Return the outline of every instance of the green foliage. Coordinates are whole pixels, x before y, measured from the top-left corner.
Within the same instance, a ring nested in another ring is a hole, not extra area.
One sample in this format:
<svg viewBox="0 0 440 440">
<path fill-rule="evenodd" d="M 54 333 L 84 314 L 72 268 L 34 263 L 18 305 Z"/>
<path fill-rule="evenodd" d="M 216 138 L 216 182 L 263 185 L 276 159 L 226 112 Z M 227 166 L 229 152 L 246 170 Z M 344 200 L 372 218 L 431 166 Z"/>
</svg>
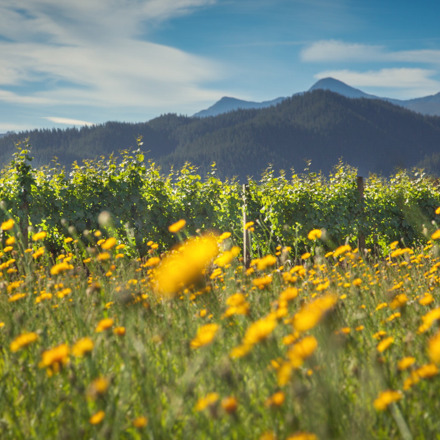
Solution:
<svg viewBox="0 0 440 440">
<path fill-rule="evenodd" d="M 0 215 L 3 222 L 10 216 L 19 221 L 20 229 L 25 236 L 40 230 L 47 230 L 46 246 L 54 250 L 62 248 L 65 237 L 73 234 L 86 242 L 89 233 L 100 229 L 126 243 L 140 256 L 147 254 L 149 240 L 160 244 L 162 251 L 176 243 L 176 236 L 168 231 L 168 226 L 180 219 L 186 220 L 186 233 L 192 235 L 202 230 L 231 231 L 235 243 L 241 246 L 243 230 L 243 187 L 235 180 L 220 180 L 214 163 L 203 179 L 194 165 L 187 164 L 165 176 L 151 159 L 147 164 L 141 149 L 143 140 L 138 138 L 139 150 L 122 152 L 119 158 L 114 157 L 86 160 L 80 165 L 74 163 L 69 174 L 57 163 L 37 169 L 32 169 L 29 149 L 19 149 L 10 165 L 2 170 L 0 181 L 0 199 L 5 209 Z M 407 246 L 424 243 L 436 227 L 429 222 L 435 210 L 440 204 L 440 195 L 435 181 L 419 171 L 397 173 L 389 179 L 372 176 L 365 180 L 364 201 L 360 200 L 357 185 L 357 170 L 340 162 L 329 176 L 308 171 L 300 176 L 293 172 L 290 178 L 282 171 L 278 176 L 271 167 L 265 171 L 260 181 L 249 179 L 246 192 L 246 207 L 247 221 L 255 221 L 255 228 L 251 240 L 253 256 L 260 256 L 275 251 L 277 246 L 292 246 L 295 259 L 312 247 L 306 235 L 313 229 L 325 230 L 323 241 L 326 250 L 332 250 L 340 243 L 349 243 L 356 248 L 360 232 L 365 236 L 367 247 L 378 253 L 387 251 L 386 244 L 396 240 Z M 108 212 L 112 220 L 105 225 L 100 224 L 99 217 L 102 212 Z"/>
</svg>

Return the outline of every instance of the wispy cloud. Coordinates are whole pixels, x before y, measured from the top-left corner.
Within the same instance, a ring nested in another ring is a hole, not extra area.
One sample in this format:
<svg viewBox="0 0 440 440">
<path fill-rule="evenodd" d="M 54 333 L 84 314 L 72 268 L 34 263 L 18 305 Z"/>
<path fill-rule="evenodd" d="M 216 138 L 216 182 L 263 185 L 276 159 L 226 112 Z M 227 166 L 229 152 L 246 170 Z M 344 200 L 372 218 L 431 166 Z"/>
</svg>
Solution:
<svg viewBox="0 0 440 440">
<path fill-rule="evenodd" d="M 331 70 L 321 72 L 315 75 L 316 80 L 328 77 L 332 77 L 355 87 L 366 87 L 396 89 L 406 89 L 407 96 L 416 97 L 436 93 L 440 90 L 440 82 L 431 77 L 437 72 L 432 70 L 416 68 L 386 68 L 378 70 L 371 70 L 363 72 L 348 70 Z"/>
<path fill-rule="evenodd" d="M 384 49 L 380 46 L 368 45 L 353 43 L 349 43 L 333 40 L 325 40 L 313 43 L 301 51 L 300 56 L 302 61 L 311 62 L 327 62 L 332 61 L 336 62 L 347 61 L 363 61 L 367 62 L 377 60 L 384 57 Z"/>
<path fill-rule="evenodd" d="M 403 51 L 392 51 L 383 46 L 377 45 L 370 45 L 354 43 L 350 43 L 336 40 L 323 40 L 312 43 L 301 51 L 300 56 L 301 60 L 307 62 L 378 62 L 385 63 L 400 62 L 415 63 L 440 64 L 440 50 L 427 50 L 427 49 Z"/>
<path fill-rule="evenodd" d="M 152 43 L 141 38 L 162 21 L 213 4 L 216 0 L 139 0 L 130 2 L 125 0 L 102 1 L 98 0 L 78 0 L 74 2 L 61 2 L 57 0 L 24 0 L 18 5 L 15 0 L 2 0 L 0 8 L 0 57 L 2 61 L 0 68 L 0 101 L 15 103 L 62 105 L 127 106 L 135 108 L 164 108 L 172 102 L 176 106 L 195 101 L 204 102 L 219 98 L 222 93 L 214 91 L 204 85 L 222 75 L 222 68 L 211 60 L 193 55 L 171 47 Z"/>
<path fill-rule="evenodd" d="M 47 120 L 58 124 L 73 126 L 92 126 L 95 124 L 94 123 L 86 121 L 80 120 L 61 117 L 55 117 L 49 116 L 51 117 L 45 117 L 43 118 Z"/>
</svg>

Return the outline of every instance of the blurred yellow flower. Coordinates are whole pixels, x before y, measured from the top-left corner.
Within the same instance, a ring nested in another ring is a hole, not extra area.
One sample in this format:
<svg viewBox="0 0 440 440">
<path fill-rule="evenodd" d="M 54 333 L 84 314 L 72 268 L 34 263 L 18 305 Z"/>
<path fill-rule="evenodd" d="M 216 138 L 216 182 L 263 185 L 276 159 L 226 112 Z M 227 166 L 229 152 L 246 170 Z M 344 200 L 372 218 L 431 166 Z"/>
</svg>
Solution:
<svg viewBox="0 0 440 440">
<path fill-rule="evenodd" d="M 139 429 L 146 427 L 148 423 L 148 419 L 147 418 L 143 416 L 139 416 L 134 419 L 132 423 L 134 427 L 138 428 Z"/>
<path fill-rule="evenodd" d="M 11 246 L 14 244 L 15 244 L 16 240 L 15 237 L 8 237 L 6 241 L 6 245 Z"/>
<path fill-rule="evenodd" d="M 195 409 L 197 411 L 202 411 L 210 406 L 211 406 L 217 402 L 219 398 L 219 394 L 215 392 L 210 392 L 212 393 L 208 393 L 205 397 L 199 399 L 196 404 Z"/>
<path fill-rule="evenodd" d="M 225 412 L 229 414 L 232 414 L 236 412 L 238 406 L 238 402 L 236 398 L 232 396 L 230 396 L 225 398 L 221 401 L 221 405 Z"/>
<path fill-rule="evenodd" d="M 111 318 L 105 318 L 100 321 L 95 329 L 95 333 L 96 331 L 97 333 L 102 332 L 112 327 L 114 323 L 114 320 Z"/>
<path fill-rule="evenodd" d="M 60 367 L 68 362 L 69 349 L 68 345 L 64 343 L 56 347 L 47 350 L 42 353 L 42 358 L 38 366 L 41 368 L 51 367 L 53 371 L 58 371 Z"/>
<path fill-rule="evenodd" d="M 112 249 L 117 243 L 116 239 L 114 237 L 110 237 L 101 244 L 102 249 L 107 250 Z"/>
<path fill-rule="evenodd" d="M 440 331 L 433 336 L 429 339 L 428 344 L 428 353 L 431 360 L 433 362 L 436 364 L 440 364 Z"/>
<path fill-rule="evenodd" d="M 240 248 L 236 246 L 234 246 L 229 250 L 224 252 L 218 257 L 214 260 L 214 264 L 215 264 L 220 267 L 224 267 L 232 262 L 233 259 L 238 256 L 240 252 Z"/>
<path fill-rule="evenodd" d="M 217 241 L 217 237 L 213 235 L 207 235 L 200 237 L 192 238 L 188 240 L 178 249 L 165 256 L 160 265 L 158 265 L 154 272 L 153 286 L 156 293 L 161 297 L 170 298 L 176 296 L 179 291 L 193 283 L 199 279 L 205 269 L 217 255 L 219 251 Z"/>
<path fill-rule="evenodd" d="M 411 356 L 409 356 L 402 358 L 398 363 L 398 369 L 401 371 L 408 369 L 411 366 L 416 362 L 416 360 L 415 358 Z"/>
<path fill-rule="evenodd" d="M 15 223 L 16 222 L 12 219 L 8 219 L 7 221 L 1 223 L 1 229 L 5 231 L 8 230 L 12 229 Z"/>
<path fill-rule="evenodd" d="M 169 226 L 169 232 L 173 233 L 177 233 L 178 232 L 185 227 L 186 223 L 187 222 L 183 219 L 180 220 Z"/>
<path fill-rule="evenodd" d="M 440 238 L 440 229 L 436 230 L 431 236 L 431 239 L 434 240 L 436 240 Z"/>
<path fill-rule="evenodd" d="M 390 390 L 386 390 L 381 392 L 377 398 L 375 399 L 373 404 L 376 409 L 377 410 L 382 411 L 386 409 L 390 404 L 399 400 L 403 397 L 402 393 L 399 391 Z"/>
<path fill-rule="evenodd" d="M 314 240 L 320 239 L 322 235 L 322 231 L 319 229 L 312 229 L 308 234 L 308 239 L 311 240 L 316 241 Z"/>
<path fill-rule="evenodd" d="M 209 344 L 212 342 L 215 336 L 219 329 L 219 325 L 214 323 L 210 323 L 203 326 L 198 329 L 196 337 L 192 340 L 190 344 L 191 348 L 196 349 Z"/>
<path fill-rule="evenodd" d="M 101 410 L 91 416 L 89 420 L 90 424 L 95 425 L 101 423 L 105 416 L 105 412 Z"/>
<path fill-rule="evenodd" d="M 280 391 L 278 391 L 268 398 L 265 402 L 265 406 L 280 406 L 284 403 L 285 399 L 285 395 L 284 392 Z"/>
<path fill-rule="evenodd" d="M 301 367 L 305 360 L 311 356 L 315 351 L 318 345 L 317 339 L 313 336 L 306 336 L 301 340 L 293 345 L 288 351 L 287 355 L 293 367 L 297 368 Z"/>
<path fill-rule="evenodd" d="M 388 337 L 384 339 L 377 345 L 377 351 L 381 353 L 385 351 L 394 341 L 394 338 L 392 337 Z"/>
<path fill-rule="evenodd" d="M 35 241 L 43 240 L 47 235 L 47 232 L 43 231 L 40 231 L 32 236 L 32 240 Z"/>
<path fill-rule="evenodd" d="M 94 347 L 94 343 L 93 340 L 88 337 L 85 337 L 80 339 L 73 345 L 72 350 L 72 354 L 77 357 L 81 357 L 88 353 L 92 351 Z"/>
<path fill-rule="evenodd" d="M 87 389 L 86 394 L 89 399 L 95 399 L 99 396 L 105 394 L 110 384 L 110 382 L 108 378 L 103 377 L 99 377 L 93 381 L 89 386 Z"/>
<path fill-rule="evenodd" d="M 317 325 L 328 311 L 329 311 L 334 307 L 337 302 L 338 298 L 335 294 L 327 294 L 307 304 L 299 311 L 294 315 L 293 320 L 293 326 L 296 331 L 300 332 L 304 332 L 311 329 Z"/>
<path fill-rule="evenodd" d="M 260 319 L 252 323 L 248 328 L 243 339 L 244 345 L 249 345 L 251 346 L 267 338 L 273 331 L 277 327 L 277 322 L 275 318 L 271 315 Z"/>
<path fill-rule="evenodd" d="M 124 336 L 126 332 L 126 331 L 125 327 L 121 326 L 120 326 L 113 328 L 113 333 L 116 335 L 120 336 Z"/>
<path fill-rule="evenodd" d="M 318 440 L 318 438 L 315 434 L 307 432 L 298 432 L 288 437 L 286 440 Z"/>
<path fill-rule="evenodd" d="M 33 332 L 29 332 L 27 333 L 23 333 L 15 338 L 11 343 L 10 345 L 10 349 L 12 352 L 16 352 L 22 348 L 34 342 L 39 338 L 37 333 Z"/>
</svg>

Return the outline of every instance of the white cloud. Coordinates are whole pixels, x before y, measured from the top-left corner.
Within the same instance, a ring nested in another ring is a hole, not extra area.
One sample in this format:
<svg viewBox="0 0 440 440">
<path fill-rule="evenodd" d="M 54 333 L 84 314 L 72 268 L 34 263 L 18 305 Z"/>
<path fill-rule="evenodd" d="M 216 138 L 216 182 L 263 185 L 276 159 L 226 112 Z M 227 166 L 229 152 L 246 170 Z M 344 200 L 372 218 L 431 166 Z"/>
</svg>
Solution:
<svg viewBox="0 0 440 440">
<path fill-rule="evenodd" d="M 331 40 L 325 40 L 316 42 L 302 50 L 300 55 L 302 60 L 307 62 L 350 61 L 369 61 L 381 59 L 384 57 L 383 47 L 379 46 L 358 44 L 356 43 L 346 43 L 341 41 Z"/>
<path fill-rule="evenodd" d="M 355 87 L 366 87 L 396 89 L 405 89 L 406 96 L 417 97 L 437 93 L 440 89 L 440 82 L 431 78 L 436 72 L 432 70 L 416 68 L 387 68 L 378 70 L 371 70 L 363 72 L 348 70 L 342 70 L 324 71 L 315 75 L 316 80 L 328 77 L 332 77 Z"/>
<path fill-rule="evenodd" d="M 351 43 L 335 40 L 321 40 L 313 43 L 301 51 L 300 56 L 302 61 L 309 62 L 382 62 L 402 62 L 415 63 L 440 64 L 440 50 L 425 50 L 427 49 L 404 51 L 392 51 L 388 50 L 383 46 Z"/>
<path fill-rule="evenodd" d="M 80 120 L 61 117 L 44 117 L 44 119 L 48 120 L 55 123 L 60 124 L 72 126 L 91 126 L 95 125 L 94 123 Z"/>
<path fill-rule="evenodd" d="M 14 85 L 14 92 L 0 89 L 0 101 L 32 104 L 114 106 L 129 106 L 139 108 L 164 108 L 172 102 L 176 107 L 193 101 L 208 102 L 219 98 L 224 93 L 210 89 L 203 84 L 218 79 L 223 73 L 223 68 L 211 60 L 196 56 L 174 48 L 141 40 L 140 34 L 146 35 L 160 21 L 189 12 L 195 8 L 211 5 L 215 0 L 94 0 L 78 0 L 74 2 L 61 2 L 57 0 L 23 0 L 18 8 L 16 0 L 2 0 L 0 7 L 0 36 L 5 37 L 0 43 L 0 85 L 4 89 Z"/>
</svg>

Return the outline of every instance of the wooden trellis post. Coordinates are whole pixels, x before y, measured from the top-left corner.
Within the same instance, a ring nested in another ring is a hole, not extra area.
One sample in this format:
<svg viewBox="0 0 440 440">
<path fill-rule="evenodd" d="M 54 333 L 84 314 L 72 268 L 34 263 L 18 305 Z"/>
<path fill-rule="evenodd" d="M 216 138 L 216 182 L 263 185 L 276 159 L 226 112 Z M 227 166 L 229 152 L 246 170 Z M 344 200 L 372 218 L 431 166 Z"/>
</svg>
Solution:
<svg viewBox="0 0 440 440">
<path fill-rule="evenodd" d="M 364 180 L 362 176 L 357 176 L 357 188 L 359 199 L 359 207 L 360 205 L 359 214 L 359 220 L 360 224 L 358 232 L 358 249 L 363 255 L 365 251 L 365 234 L 364 225 L 365 217 L 364 194 Z"/>
<path fill-rule="evenodd" d="M 247 184 L 243 184 L 242 194 L 243 200 L 243 206 L 242 211 L 243 209 L 243 263 L 246 268 L 249 268 L 250 262 L 250 234 L 248 230 L 246 230 L 245 226 L 247 222 L 246 208 L 247 206 L 247 198 L 249 187 Z"/>
</svg>

